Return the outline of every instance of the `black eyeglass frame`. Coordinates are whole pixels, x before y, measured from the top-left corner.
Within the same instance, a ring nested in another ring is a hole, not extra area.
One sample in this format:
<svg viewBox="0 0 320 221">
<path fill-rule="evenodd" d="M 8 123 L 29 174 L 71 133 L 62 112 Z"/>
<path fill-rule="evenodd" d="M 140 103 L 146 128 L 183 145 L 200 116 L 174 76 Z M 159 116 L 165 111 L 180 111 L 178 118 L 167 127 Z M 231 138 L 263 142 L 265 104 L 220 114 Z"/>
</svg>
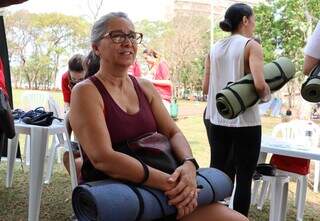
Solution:
<svg viewBox="0 0 320 221">
<path fill-rule="evenodd" d="M 134 44 L 138 44 L 142 43 L 143 38 L 143 34 L 139 32 L 133 32 L 133 31 L 127 34 L 121 31 L 117 30 L 114 31 L 110 31 L 103 35 L 101 39 L 109 37 L 113 43 L 119 44 L 125 42 L 128 38 L 130 42 Z M 114 34 L 118 34 L 118 36 L 114 36 Z M 117 41 L 117 37 L 121 39 L 119 39 Z"/>
</svg>

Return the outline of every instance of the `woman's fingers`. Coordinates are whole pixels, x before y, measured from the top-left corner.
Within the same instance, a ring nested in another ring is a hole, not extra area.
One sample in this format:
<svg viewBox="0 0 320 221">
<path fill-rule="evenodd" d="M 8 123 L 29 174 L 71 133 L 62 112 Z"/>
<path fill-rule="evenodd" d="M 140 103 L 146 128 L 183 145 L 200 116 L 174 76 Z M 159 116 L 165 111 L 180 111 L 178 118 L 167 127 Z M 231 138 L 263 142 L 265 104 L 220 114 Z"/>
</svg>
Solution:
<svg viewBox="0 0 320 221">
<path fill-rule="evenodd" d="M 172 198 L 176 196 L 182 192 L 186 186 L 186 183 L 180 181 L 177 185 L 177 186 L 170 190 L 165 192 L 166 195 L 170 198 Z"/>
<path fill-rule="evenodd" d="M 178 208 L 177 217 L 176 217 L 178 220 L 190 214 L 195 210 L 197 206 L 197 202 L 196 198 L 193 198 L 193 199 L 188 205 L 184 207 Z"/>
<path fill-rule="evenodd" d="M 170 204 L 168 205 L 172 205 L 177 206 L 178 204 L 179 203 L 183 201 L 187 198 L 189 197 L 191 190 L 191 188 L 189 187 L 185 187 L 179 194 L 171 198 L 168 199 L 170 199 L 168 203 Z"/>
<path fill-rule="evenodd" d="M 172 183 L 177 182 L 177 181 L 179 178 L 181 173 L 181 169 L 179 168 L 177 168 L 172 175 L 171 174 L 168 180 L 171 184 Z"/>
<path fill-rule="evenodd" d="M 195 190 L 191 190 L 188 195 L 188 196 L 177 204 L 177 206 L 178 208 L 187 206 L 190 202 L 194 199 L 196 192 Z"/>
</svg>

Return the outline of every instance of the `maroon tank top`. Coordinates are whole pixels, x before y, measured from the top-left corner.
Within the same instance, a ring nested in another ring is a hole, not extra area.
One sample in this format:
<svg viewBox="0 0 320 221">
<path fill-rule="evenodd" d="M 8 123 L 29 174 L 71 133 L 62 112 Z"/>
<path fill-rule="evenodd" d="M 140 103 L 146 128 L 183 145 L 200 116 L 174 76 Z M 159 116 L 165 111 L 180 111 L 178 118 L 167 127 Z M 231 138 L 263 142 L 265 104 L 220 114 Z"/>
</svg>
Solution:
<svg viewBox="0 0 320 221">
<path fill-rule="evenodd" d="M 149 132 L 153 132 L 157 131 L 156 122 L 149 103 L 143 91 L 139 85 L 138 81 L 133 76 L 129 75 L 129 76 L 133 83 L 135 91 L 136 91 L 139 103 L 139 111 L 133 114 L 129 114 L 122 110 L 113 99 L 100 80 L 95 76 L 89 78 L 97 88 L 103 100 L 104 106 L 104 113 L 106 125 L 108 129 L 110 136 L 112 145 L 115 150 L 117 150 L 117 144 L 125 142 L 131 140 Z M 104 179 L 108 178 L 108 176 L 98 170 L 94 168 L 84 151 L 83 152 L 83 158 L 84 162 L 81 170 L 84 181 L 92 181 Z"/>
</svg>

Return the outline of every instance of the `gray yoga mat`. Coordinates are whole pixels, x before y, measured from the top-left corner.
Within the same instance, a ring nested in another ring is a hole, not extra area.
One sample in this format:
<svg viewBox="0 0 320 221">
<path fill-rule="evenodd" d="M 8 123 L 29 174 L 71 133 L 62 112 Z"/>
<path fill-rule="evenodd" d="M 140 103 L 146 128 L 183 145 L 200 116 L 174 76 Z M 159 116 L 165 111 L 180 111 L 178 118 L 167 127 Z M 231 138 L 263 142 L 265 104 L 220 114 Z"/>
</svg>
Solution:
<svg viewBox="0 0 320 221">
<path fill-rule="evenodd" d="M 166 195 L 161 191 L 143 186 L 134 186 L 134 185 L 113 180 L 105 180 L 103 181 L 92 182 L 77 186 L 74 190 L 72 196 L 72 204 L 76 217 L 81 221 L 97 220 L 110 221 L 119 221 L 152 220 L 161 218 L 165 216 L 176 214 L 176 208 L 168 205 Z M 233 187 L 232 183 L 228 176 L 219 170 L 212 168 L 207 168 L 203 169 L 198 169 L 197 184 L 203 186 L 198 197 L 198 205 L 206 205 L 216 201 L 222 200 L 231 195 Z"/>
<path fill-rule="evenodd" d="M 244 112 L 247 108 L 252 106 L 259 101 L 259 97 L 255 89 L 253 82 L 253 78 L 251 74 L 247 74 L 242 78 L 238 81 L 233 83 L 228 84 L 227 86 L 216 95 L 216 105 L 219 112 L 224 118 L 231 119 L 237 117 L 240 113 Z M 288 58 L 282 57 L 275 61 L 264 65 L 264 73 L 265 79 L 270 88 L 271 92 L 277 91 L 281 88 L 291 79 L 292 79 L 295 73 L 295 67 L 293 63 Z"/>
<path fill-rule="evenodd" d="M 309 76 L 306 81 L 302 84 L 301 93 L 302 97 L 307 101 L 312 102 L 316 102 L 314 103 L 320 102 L 320 64 L 319 64 L 312 70 Z"/>
</svg>

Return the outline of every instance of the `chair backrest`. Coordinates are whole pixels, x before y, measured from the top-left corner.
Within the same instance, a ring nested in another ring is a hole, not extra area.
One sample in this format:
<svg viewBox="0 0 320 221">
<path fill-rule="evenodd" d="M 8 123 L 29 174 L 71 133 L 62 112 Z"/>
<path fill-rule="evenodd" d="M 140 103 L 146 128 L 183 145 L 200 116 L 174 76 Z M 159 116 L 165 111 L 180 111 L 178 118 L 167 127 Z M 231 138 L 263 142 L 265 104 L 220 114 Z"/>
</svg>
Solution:
<svg viewBox="0 0 320 221">
<path fill-rule="evenodd" d="M 70 115 L 66 114 L 64 120 L 66 131 L 68 131 L 68 130 L 67 128 L 71 126 L 66 124 L 69 124 L 69 116 Z M 74 140 L 77 144 L 78 143 L 79 150 L 82 161 L 83 160 L 83 156 L 81 148 L 79 143 L 76 137 L 75 136 L 74 134 Z M 71 135 L 70 137 L 68 133 L 66 133 L 67 139 L 68 140 L 70 141 L 71 144 Z"/>
<path fill-rule="evenodd" d="M 275 137 L 279 137 L 284 140 L 292 142 L 296 142 L 298 144 L 305 145 L 309 147 L 318 147 L 319 143 L 320 133 L 320 126 L 315 123 L 311 121 L 301 120 L 294 120 L 285 123 L 281 123 L 275 126 L 272 132 L 272 136 Z"/>
<path fill-rule="evenodd" d="M 28 111 L 34 109 L 38 107 L 44 107 L 47 111 L 49 108 L 49 106 L 48 101 L 50 96 L 48 92 L 36 91 L 26 91 L 28 92 L 24 92 L 21 96 L 21 107 L 17 107 L 23 109 L 24 111 Z"/>
<path fill-rule="evenodd" d="M 285 123 L 280 123 L 275 126 L 272 131 L 272 137 L 277 137 L 283 139 L 287 141 L 289 141 L 293 139 L 297 136 L 296 133 L 295 127 L 289 123 L 287 122 Z"/>
<path fill-rule="evenodd" d="M 53 112 L 53 114 L 55 117 L 64 118 L 63 113 L 62 115 L 61 109 L 59 105 L 56 101 L 52 96 L 49 96 L 48 101 L 48 105 L 49 109 L 48 110 L 52 112 Z"/>
<path fill-rule="evenodd" d="M 299 139 L 300 139 L 304 142 L 313 147 L 317 147 L 319 146 L 320 132 L 320 126 L 314 122 L 310 120 L 294 120 L 290 123 L 294 124 L 297 131 L 298 140 Z"/>
</svg>

